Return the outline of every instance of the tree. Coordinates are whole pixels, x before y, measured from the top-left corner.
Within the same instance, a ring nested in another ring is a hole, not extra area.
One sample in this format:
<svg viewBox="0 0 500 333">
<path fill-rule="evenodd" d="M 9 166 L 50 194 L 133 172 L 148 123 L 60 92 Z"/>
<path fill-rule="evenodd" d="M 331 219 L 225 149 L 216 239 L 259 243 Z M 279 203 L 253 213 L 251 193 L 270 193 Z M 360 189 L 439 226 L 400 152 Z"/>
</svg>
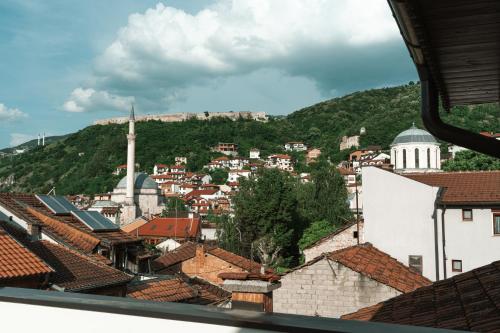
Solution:
<svg viewBox="0 0 500 333">
<path fill-rule="evenodd" d="M 463 171 L 486 170 L 500 170 L 500 159 L 492 157 L 474 151 L 468 150 L 457 152 L 454 159 L 443 162 L 442 169 L 446 171 Z"/>
<path fill-rule="evenodd" d="M 235 253 L 241 253 L 241 244 L 242 240 L 241 235 L 241 231 L 233 219 L 227 215 L 220 216 L 213 216 L 210 221 L 216 223 L 216 237 L 218 242 L 218 246 L 228 251 Z"/>
<path fill-rule="evenodd" d="M 332 225 L 339 226 L 352 219 L 352 213 L 349 208 L 347 203 L 348 199 L 347 192 L 343 178 L 335 168 L 327 163 L 323 162 L 314 164 L 311 174 L 311 182 L 303 185 L 297 193 L 299 205 L 299 212 L 302 218 L 310 224 L 316 221 L 326 221 Z"/>
<path fill-rule="evenodd" d="M 183 200 L 177 197 L 172 197 L 168 198 L 165 204 L 165 209 L 162 211 L 161 216 L 164 217 L 170 216 L 173 214 L 181 212 L 187 212 L 189 211 L 187 206 L 186 205 Z"/>
<path fill-rule="evenodd" d="M 298 244 L 300 249 L 303 250 L 317 241 L 322 238 L 330 234 L 335 231 L 336 227 L 330 222 L 325 220 L 320 220 L 322 221 L 317 221 L 312 223 L 307 229 L 305 229 L 303 234 Z"/>
<path fill-rule="evenodd" d="M 226 170 L 222 169 L 216 169 L 214 170 L 209 172 L 212 178 L 212 182 L 215 184 L 221 185 L 226 183 L 228 177 L 228 173 Z"/>
</svg>

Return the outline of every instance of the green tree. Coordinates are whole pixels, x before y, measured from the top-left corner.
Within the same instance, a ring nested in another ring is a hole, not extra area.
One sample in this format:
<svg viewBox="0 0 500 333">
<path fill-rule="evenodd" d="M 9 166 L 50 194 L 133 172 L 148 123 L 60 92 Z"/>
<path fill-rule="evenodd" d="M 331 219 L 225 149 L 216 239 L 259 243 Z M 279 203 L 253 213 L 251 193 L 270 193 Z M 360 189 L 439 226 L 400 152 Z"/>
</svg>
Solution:
<svg viewBox="0 0 500 333">
<path fill-rule="evenodd" d="M 171 197 L 166 200 L 164 211 L 163 209 L 161 216 L 163 217 L 170 216 L 173 214 L 181 212 L 188 212 L 189 210 L 184 201 L 181 199 L 177 197 Z"/>
<path fill-rule="evenodd" d="M 307 247 L 311 245 L 320 239 L 330 234 L 335 231 L 336 227 L 330 222 L 325 220 L 320 220 L 322 221 L 317 221 L 312 223 L 307 229 L 305 229 L 303 234 L 301 238 L 298 243 L 300 250 L 304 250 Z"/>
<path fill-rule="evenodd" d="M 228 176 L 228 172 L 226 170 L 222 169 L 216 169 L 214 170 L 209 172 L 212 178 L 212 183 L 219 185 L 225 184 L 227 180 Z"/>
<path fill-rule="evenodd" d="M 487 170 L 500 170 L 500 159 L 492 157 L 474 151 L 468 150 L 456 152 L 455 158 L 447 161 L 442 164 L 442 169 L 446 171 L 464 171 Z"/>
</svg>

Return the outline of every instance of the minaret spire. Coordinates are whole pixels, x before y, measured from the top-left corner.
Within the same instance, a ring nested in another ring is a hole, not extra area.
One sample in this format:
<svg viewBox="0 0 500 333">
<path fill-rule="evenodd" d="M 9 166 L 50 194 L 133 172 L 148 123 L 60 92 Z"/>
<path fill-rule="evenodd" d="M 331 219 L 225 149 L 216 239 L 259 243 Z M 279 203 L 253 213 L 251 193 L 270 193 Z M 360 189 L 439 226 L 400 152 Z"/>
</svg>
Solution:
<svg viewBox="0 0 500 333">
<path fill-rule="evenodd" d="M 134 105 L 132 104 L 130 113 L 129 124 L 129 132 L 127 136 L 128 143 L 127 156 L 127 178 L 126 201 L 126 206 L 135 206 L 134 200 L 135 166 L 135 137 L 136 139 L 135 130 L 135 122 Z"/>
</svg>

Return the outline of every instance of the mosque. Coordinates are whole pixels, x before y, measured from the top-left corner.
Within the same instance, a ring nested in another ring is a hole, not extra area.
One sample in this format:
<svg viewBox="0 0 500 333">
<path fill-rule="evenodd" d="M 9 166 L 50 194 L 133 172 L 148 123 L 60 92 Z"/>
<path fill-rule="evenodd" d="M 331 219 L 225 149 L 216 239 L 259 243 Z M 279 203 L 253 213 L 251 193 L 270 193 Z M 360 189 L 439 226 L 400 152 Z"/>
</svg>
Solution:
<svg viewBox="0 0 500 333">
<path fill-rule="evenodd" d="M 139 172 L 135 172 L 135 141 L 136 137 L 135 130 L 135 119 L 134 108 L 132 105 L 129 121 L 129 132 L 127 136 L 128 143 L 127 154 L 127 174 L 118 184 L 111 194 L 111 201 L 119 204 L 122 206 L 119 219 L 121 226 L 134 221 L 137 217 L 144 216 L 148 217 L 152 215 L 161 213 L 164 207 L 164 201 L 157 183 L 145 173 Z"/>
<path fill-rule="evenodd" d="M 440 146 L 436 139 L 428 132 L 418 128 L 413 124 L 411 128 L 402 132 L 396 136 L 391 145 L 391 163 L 394 167 L 394 171 L 397 173 L 436 172 L 440 171 L 441 163 Z"/>
</svg>

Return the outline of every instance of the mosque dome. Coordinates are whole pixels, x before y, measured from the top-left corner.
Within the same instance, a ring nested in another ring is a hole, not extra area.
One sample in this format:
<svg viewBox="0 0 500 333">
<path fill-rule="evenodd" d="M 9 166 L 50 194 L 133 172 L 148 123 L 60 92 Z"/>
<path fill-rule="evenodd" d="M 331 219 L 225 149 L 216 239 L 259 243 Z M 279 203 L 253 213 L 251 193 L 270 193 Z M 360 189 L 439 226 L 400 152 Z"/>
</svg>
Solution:
<svg viewBox="0 0 500 333">
<path fill-rule="evenodd" d="M 411 128 L 402 132 L 396 136 L 392 143 L 392 145 L 408 143 L 433 143 L 437 144 L 436 139 L 428 132 L 422 129 L 419 129 L 413 124 Z"/>
<path fill-rule="evenodd" d="M 153 189 L 158 189 L 158 186 L 156 182 L 150 177 L 147 174 L 143 173 L 135 173 L 134 176 L 135 180 L 134 185 L 134 189 L 137 190 L 146 189 L 144 190 Z M 116 188 L 119 189 L 126 189 L 127 185 L 127 178 L 126 176 L 121 179 Z"/>
</svg>

